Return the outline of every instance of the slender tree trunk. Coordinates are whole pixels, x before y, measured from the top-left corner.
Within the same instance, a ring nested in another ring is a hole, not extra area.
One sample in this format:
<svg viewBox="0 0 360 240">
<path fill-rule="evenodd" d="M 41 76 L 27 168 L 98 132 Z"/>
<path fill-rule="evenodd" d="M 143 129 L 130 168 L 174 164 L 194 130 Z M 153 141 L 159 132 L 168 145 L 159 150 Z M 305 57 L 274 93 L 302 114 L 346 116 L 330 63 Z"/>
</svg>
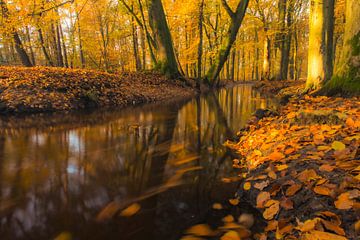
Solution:
<svg viewBox="0 0 360 240">
<path fill-rule="evenodd" d="M 198 55 L 197 58 L 197 73 L 198 71 L 197 80 L 197 88 L 200 88 L 200 83 L 202 76 L 202 65 L 203 47 L 203 25 L 204 17 L 203 13 L 204 5 L 204 0 L 200 0 L 199 13 L 198 27 L 199 33 Z"/>
<path fill-rule="evenodd" d="M 134 57 L 135 61 L 136 71 L 141 71 L 142 67 L 141 65 L 141 61 L 139 53 L 138 35 L 137 31 L 137 27 L 135 25 L 134 20 L 133 18 L 132 25 L 132 29 L 133 45 L 133 49 Z"/>
<path fill-rule="evenodd" d="M 59 24 L 60 38 L 61 36 L 62 47 L 64 59 L 64 64 L 67 69 L 69 66 L 68 61 L 68 57 L 67 50 L 64 37 L 63 30 L 61 26 L 61 24 Z"/>
<path fill-rule="evenodd" d="M 262 80 L 270 80 L 271 64 L 271 43 L 270 38 L 267 33 L 267 28 L 265 28 L 265 32 L 264 49 L 263 63 L 262 72 Z"/>
<path fill-rule="evenodd" d="M 27 25 L 26 30 L 27 40 L 28 42 L 30 53 L 32 65 L 36 66 L 34 65 L 36 65 L 35 59 L 35 56 L 32 45 L 31 41 L 31 37 L 29 28 Z"/>
<path fill-rule="evenodd" d="M 44 55 L 46 61 L 50 66 L 54 66 L 54 65 L 48 52 L 45 45 L 42 29 L 39 26 L 38 31 L 39 39 L 42 51 Z"/>
</svg>

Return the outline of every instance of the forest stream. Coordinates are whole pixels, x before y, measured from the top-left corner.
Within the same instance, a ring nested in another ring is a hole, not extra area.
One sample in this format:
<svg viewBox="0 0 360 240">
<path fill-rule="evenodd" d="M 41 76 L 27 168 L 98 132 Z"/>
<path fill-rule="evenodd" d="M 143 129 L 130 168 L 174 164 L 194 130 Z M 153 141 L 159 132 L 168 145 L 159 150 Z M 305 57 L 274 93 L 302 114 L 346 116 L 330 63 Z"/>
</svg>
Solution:
<svg viewBox="0 0 360 240">
<path fill-rule="evenodd" d="M 277 104 L 275 100 L 262 97 L 248 83 L 204 95 L 186 102 L 138 106 L 119 110 L 67 114 L 65 118 L 62 114 L 55 115 L 44 123 L 36 115 L 30 118 L 38 125 L 19 129 L 15 128 L 3 129 L 0 139 L 0 239 L 53 239 L 57 237 L 77 239 L 179 239 L 189 226 L 211 219 L 208 215 L 214 203 L 226 201 L 232 197 L 236 190 L 236 183 L 226 183 L 221 179 L 236 176 L 232 166 L 233 154 L 222 145 L 228 139 L 233 139 L 257 108 L 274 108 Z M 130 216 L 121 216 L 120 211 L 135 203 L 138 209 Z M 66 119 L 66 124 L 60 122 Z"/>
</svg>

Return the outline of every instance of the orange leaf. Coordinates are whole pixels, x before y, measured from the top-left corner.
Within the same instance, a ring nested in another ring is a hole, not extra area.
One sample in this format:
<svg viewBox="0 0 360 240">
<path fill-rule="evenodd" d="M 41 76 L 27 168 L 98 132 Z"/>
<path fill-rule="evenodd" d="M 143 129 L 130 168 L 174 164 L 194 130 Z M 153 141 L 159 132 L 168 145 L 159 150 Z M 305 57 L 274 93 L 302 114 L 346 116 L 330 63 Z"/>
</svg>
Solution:
<svg viewBox="0 0 360 240">
<path fill-rule="evenodd" d="M 131 205 L 125 209 L 120 213 L 120 216 L 126 217 L 130 217 L 136 214 L 141 208 L 141 206 L 139 204 L 135 203 Z"/>
<path fill-rule="evenodd" d="M 261 191 L 268 186 L 270 182 L 267 180 L 268 181 L 259 182 L 261 183 L 256 183 L 254 184 L 254 188 L 259 189 Z"/>
<path fill-rule="evenodd" d="M 331 189 L 328 188 L 323 186 L 317 186 L 312 190 L 316 193 L 321 195 L 330 196 L 332 192 Z"/>
<path fill-rule="evenodd" d="M 263 212 L 263 216 L 266 220 L 270 220 L 273 219 L 275 215 L 279 212 L 280 208 L 280 206 L 279 201 L 273 200 L 269 200 L 264 206 L 268 208 Z"/>
<path fill-rule="evenodd" d="M 207 225 L 205 224 L 200 224 L 193 226 L 189 228 L 186 232 L 188 234 L 190 234 L 198 236 L 213 236 L 214 234 L 213 230 Z"/>
<path fill-rule="evenodd" d="M 350 197 L 350 193 L 349 192 L 345 192 L 347 193 L 344 193 L 339 196 L 337 201 L 335 201 L 335 206 L 337 209 L 348 210 L 346 209 L 351 209 L 353 207 L 354 203 L 349 197 Z"/>
<path fill-rule="evenodd" d="M 302 239 L 307 240 L 315 240 L 313 239 L 320 240 L 347 240 L 347 238 L 338 235 L 325 232 L 317 231 L 314 230 L 306 234 Z"/>
<path fill-rule="evenodd" d="M 286 196 L 292 196 L 298 192 L 302 187 L 302 185 L 300 184 L 296 184 L 292 185 L 288 188 L 286 192 Z"/>
<path fill-rule="evenodd" d="M 319 170 L 321 171 L 332 172 L 335 168 L 335 166 L 332 166 L 328 164 L 323 164 L 325 165 L 320 166 Z"/>
<path fill-rule="evenodd" d="M 273 161 L 277 161 L 281 160 L 285 158 L 285 155 L 277 151 L 276 151 L 272 153 L 268 156 L 269 159 Z"/>
</svg>

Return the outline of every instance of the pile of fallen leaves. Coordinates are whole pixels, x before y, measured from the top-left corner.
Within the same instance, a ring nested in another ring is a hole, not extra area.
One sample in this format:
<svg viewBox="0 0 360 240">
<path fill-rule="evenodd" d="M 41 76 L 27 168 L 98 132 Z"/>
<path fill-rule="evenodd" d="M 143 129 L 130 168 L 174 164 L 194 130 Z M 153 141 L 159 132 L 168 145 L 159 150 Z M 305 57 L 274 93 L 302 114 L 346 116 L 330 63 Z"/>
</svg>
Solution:
<svg viewBox="0 0 360 240">
<path fill-rule="evenodd" d="M 235 150 L 241 157 L 234 160 L 234 167 L 238 169 L 242 178 L 241 187 L 237 194 L 237 202 L 241 208 L 241 201 L 251 202 L 262 213 L 263 219 L 267 222 L 267 226 L 262 233 L 257 234 L 254 238 L 263 239 L 354 239 L 359 238 L 360 226 L 360 98 L 351 99 L 305 96 L 300 99 L 292 99 L 280 112 L 279 116 L 260 119 L 251 119 L 247 128 L 239 133 L 240 140 L 236 143 L 228 142 L 227 146 Z"/>
<path fill-rule="evenodd" d="M 261 81 L 257 82 L 254 86 L 257 90 L 263 94 L 269 94 L 282 96 L 299 94 L 303 92 L 305 81 L 301 80 L 296 81 L 292 80 L 288 80 L 284 81 L 285 80 L 278 81 L 272 80 L 274 81 L 270 81 L 266 80 L 268 81 Z"/>
<path fill-rule="evenodd" d="M 190 96 L 194 94 L 193 89 L 185 86 L 181 81 L 170 80 L 159 74 L 150 72 L 142 73 L 110 74 L 91 70 L 38 67 L 33 68 L 13 67 L 0 67 L 0 113 L 6 113 L 13 112 L 17 113 L 48 112 L 63 110 L 81 109 L 91 107 L 125 106 L 131 104 L 159 101 L 179 97 Z"/>
</svg>

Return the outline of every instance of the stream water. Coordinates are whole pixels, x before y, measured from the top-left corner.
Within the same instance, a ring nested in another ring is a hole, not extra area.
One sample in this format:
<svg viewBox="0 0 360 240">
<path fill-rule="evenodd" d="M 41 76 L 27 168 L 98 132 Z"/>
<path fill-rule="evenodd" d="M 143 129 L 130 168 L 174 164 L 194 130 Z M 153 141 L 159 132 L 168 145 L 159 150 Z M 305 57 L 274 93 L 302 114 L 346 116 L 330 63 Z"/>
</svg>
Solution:
<svg viewBox="0 0 360 240">
<path fill-rule="evenodd" d="M 17 121 L 36 122 L 33 126 L 20 129 L 10 128 L 0 130 L 0 239 L 53 239 L 59 236 L 64 239 L 178 239 L 185 228 L 205 220 L 213 203 L 224 201 L 234 194 L 235 188 L 233 184 L 226 184 L 221 181 L 222 177 L 236 176 L 236 172 L 232 169 L 232 158 L 223 145 L 226 140 L 233 137 L 245 124 L 252 113 L 259 108 L 272 107 L 276 105 L 271 99 L 263 98 L 248 85 L 240 85 L 178 104 L 158 104 L 133 107 L 117 111 L 99 111 L 88 113 L 32 117 Z M 133 217 L 122 217 L 117 213 L 133 203 L 138 203 L 141 208 Z M 98 220 L 101 212 L 109 215 Z M 117 206 L 115 210 L 108 207 L 109 203 Z"/>
</svg>

